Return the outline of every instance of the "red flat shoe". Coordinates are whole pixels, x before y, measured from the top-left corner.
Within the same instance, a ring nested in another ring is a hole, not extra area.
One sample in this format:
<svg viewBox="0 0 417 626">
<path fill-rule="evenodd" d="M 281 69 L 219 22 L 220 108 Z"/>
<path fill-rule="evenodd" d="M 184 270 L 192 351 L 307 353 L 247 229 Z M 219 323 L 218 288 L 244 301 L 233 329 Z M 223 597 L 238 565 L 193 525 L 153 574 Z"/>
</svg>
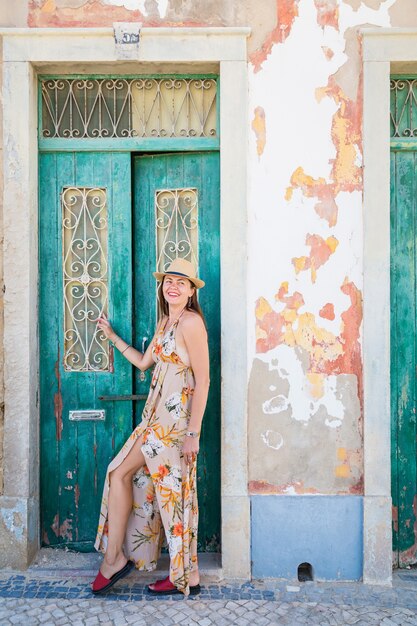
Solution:
<svg viewBox="0 0 417 626">
<path fill-rule="evenodd" d="M 148 586 L 148 592 L 152 594 L 168 595 L 181 594 L 183 593 L 170 581 L 169 575 L 164 579 L 158 580 L 154 583 Z M 199 584 L 190 587 L 190 595 L 194 595 L 200 592 L 201 589 Z"/>
<path fill-rule="evenodd" d="M 131 570 L 134 566 L 134 562 L 128 560 L 124 567 L 117 572 L 109 579 L 103 576 L 100 570 L 92 584 L 92 590 L 93 594 L 103 593 L 111 587 L 119 580 L 127 575 Z"/>
</svg>

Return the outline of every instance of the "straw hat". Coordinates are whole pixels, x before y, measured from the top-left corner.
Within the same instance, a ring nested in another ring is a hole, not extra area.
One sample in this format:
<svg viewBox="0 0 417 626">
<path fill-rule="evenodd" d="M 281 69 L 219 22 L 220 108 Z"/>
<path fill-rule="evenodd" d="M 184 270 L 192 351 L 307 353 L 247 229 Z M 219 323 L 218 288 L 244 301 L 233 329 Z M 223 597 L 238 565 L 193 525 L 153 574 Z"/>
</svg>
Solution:
<svg viewBox="0 0 417 626">
<path fill-rule="evenodd" d="M 162 281 L 163 277 L 169 274 L 169 275 L 182 276 L 186 278 L 191 281 L 196 288 L 201 288 L 205 286 L 205 282 L 200 279 L 196 276 L 196 272 L 193 264 L 185 259 L 181 258 L 176 258 L 170 263 L 165 272 L 154 272 L 153 275 L 158 281 Z"/>
</svg>

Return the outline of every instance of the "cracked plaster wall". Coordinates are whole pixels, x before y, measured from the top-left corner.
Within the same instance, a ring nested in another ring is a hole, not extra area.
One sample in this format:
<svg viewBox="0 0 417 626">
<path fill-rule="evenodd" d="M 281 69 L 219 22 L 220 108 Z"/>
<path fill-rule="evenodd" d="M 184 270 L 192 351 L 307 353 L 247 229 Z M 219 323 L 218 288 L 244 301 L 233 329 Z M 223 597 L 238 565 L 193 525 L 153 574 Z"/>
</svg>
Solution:
<svg viewBox="0 0 417 626">
<path fill-rule="evenodd" d="M 111 25 L 115 21 L 141 20 L 146 26 L 219 26 L 250 25 L 253 31 L 248 43 L 250 105 L 249 188 L 249 339 L 251 369 L 249 383 L 249 458 L 250 492 L 257 493 L 362 493 L 362 365 L 361 342 L 362 300 L 362 111 L 361 44 L 356 31 L 361 25 L 417 27 L 417 6 L 413 0 L 276 0 L 232 2 L 228 0 L 22 0 L 0 6 L 0 25 L 42 27 Z M 2 490 L 2 421 L 0 416 L 0 495 Z M 0 293 L 0 343 L 2 336 L 2 289 Z M 3 386 L 0 374 L 0 403 Z"/>
</svg>

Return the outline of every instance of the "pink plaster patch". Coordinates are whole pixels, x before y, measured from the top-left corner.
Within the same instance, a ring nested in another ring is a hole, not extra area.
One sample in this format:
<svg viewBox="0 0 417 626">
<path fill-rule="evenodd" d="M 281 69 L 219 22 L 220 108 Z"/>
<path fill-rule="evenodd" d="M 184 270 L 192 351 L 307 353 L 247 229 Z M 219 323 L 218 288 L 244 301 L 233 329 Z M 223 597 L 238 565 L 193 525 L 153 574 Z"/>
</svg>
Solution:
<svg viewBox="0 0 417 626">
<path fill-rule="evenodd" d="M 324 240 L 321 236 L 308 234 L 306 239 L 306 243 L 311 249 L 309 256 L 294 258 L 292 262 L 295 268 L 296 273 L 311 269 L 311 278 L 313 283 L 315 282 L 317 274 L 317 270 L 324 264 L 335 251 L 338 245 L 338 241 L 335 237 L 331 236 Z"/>
<path fill-rule="evenodd" d="M 335 319 L 334 306 L 333 304 L 329 303 L 327 303 L 320 311 L 319 313 L 320 317 L 325 318 L 323 319 L 333 320 Z"/>
<path fill-rule="evenodd" d="M 156 26 L 179 27 L 189 26 L 194 27 L 207 25 L 197 20 L 189 20 L 174 22 L 145 16 L 138 10 L 130 10 L 122 6 L 104 4 L 99 0 L 86 0 L 85 4 L 77 8 L 67 7 L 57 7 L 54 0 L 45 0 L 41 5 L 35 0 L 29 0 L 28 27 L 93 27 L 112 26 L 114 22 L 123 21 L 138 21 L 149 27 Z"/>
</svg>

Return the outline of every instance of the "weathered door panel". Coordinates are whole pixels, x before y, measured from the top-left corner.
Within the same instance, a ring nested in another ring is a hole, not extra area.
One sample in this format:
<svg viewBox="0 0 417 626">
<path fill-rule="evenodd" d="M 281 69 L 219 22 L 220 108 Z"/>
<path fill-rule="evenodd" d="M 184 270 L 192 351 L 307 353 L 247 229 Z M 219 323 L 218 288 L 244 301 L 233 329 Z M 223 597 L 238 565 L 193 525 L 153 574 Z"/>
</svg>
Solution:
<svg viewBox="0 0 417 626">
<path fill-rule="evenodd" d="M 90 337 L 93 322 L 85 322 L 86 332 L 75 333 L 71 325 L 77 321 L 77 328 L 82 328 L 82 315 L 94 320 L 102 302 L 112 321 L 116 319 L 116 331 L 127 340 L 131 340 L 132 325 L 131 238 L 131 171 L 129 154 L 113 153 L 46 153 L 40 155 L 40 330 L 41 438 L 41 506 L 42 540 L 45 545 L 66 545 L 82 550 L 91 550 L 95 534 L 106 466 L 132 430 L 132 402 L 106 402 L 98 400 L 101 395 L 132 394 L 132 368 L 124 358 L 110 347 L 107 355 L 100 357 L 100 349 Z M 87 371 L 69 358 L 71 351 L 71 334 L 80 338 L 75 353 L 84 354 L 81 343 L 89 350 Z M 70 411 L 105 410 L 105 420 L 71 421 Z M 64 271 L 64 256 L 78 278 L 70 281 Z M 71 197 L 86 208 L 84 212 L 71 214 Z M 108 250 L 101 249 L 97 242 L 104 235 Z M 100 207 L 104 197 L 107 218 Z M 64 228 L 63 219 L 70 214 L 70 220 Z M 79 241 L 84 231 L 84 247 Z M 64 309 L 66 305 L 66 325 L 64 329 Z"/>
<path fill-rule="evenodd" d="M 157 261 L 157 228 L 161 227 L 156 214 L 156 202 L 157 192 L 175 193 L 179 190 L 193 190 L 193 198 L 198 197 L 198 252 L 199 272 L 207 284 L 200 292 L 199 297 L 208 325 L 211 382 L 208 402 L 202 428 L 201 447 L 198 462 L 198 493 L 200 514 L 199 529 L 199 551 L 219 551 L 220 547 L 220 312 L 220 237 L 219 214 L 220 189 L 219 174 L 219 156 L 216 152 L 137 156 L 134 161 L 134 307 L 135 314 L 134 339 L 136 345 L 141 346 L 144 337 L 151 338 L 156 322 L 156 284 L 152 275 Z M 138 372 L 135 376 L 135 393 L 146 393 L 150 382 L 149 373 L 143 382 Z M 187 256 L 187 248 L 183 245 L 171 250 L 171 255 Z M 136 408 L 136 421 L 140 420 L 143 403 L 138 401 Z"/>
<path fill-rule="evenodd" d="M 394 561 L 400 568 L 417 562 L 416 511 L 417 493 L 416 406 L 416 287 L 415 283 L 416 271 L 416 197 L 417 156 L 414 151 L 392 151 L 391 156 L 391 380 L 392 472 L 393 526 L 393 539 Z"/>
</svg>

